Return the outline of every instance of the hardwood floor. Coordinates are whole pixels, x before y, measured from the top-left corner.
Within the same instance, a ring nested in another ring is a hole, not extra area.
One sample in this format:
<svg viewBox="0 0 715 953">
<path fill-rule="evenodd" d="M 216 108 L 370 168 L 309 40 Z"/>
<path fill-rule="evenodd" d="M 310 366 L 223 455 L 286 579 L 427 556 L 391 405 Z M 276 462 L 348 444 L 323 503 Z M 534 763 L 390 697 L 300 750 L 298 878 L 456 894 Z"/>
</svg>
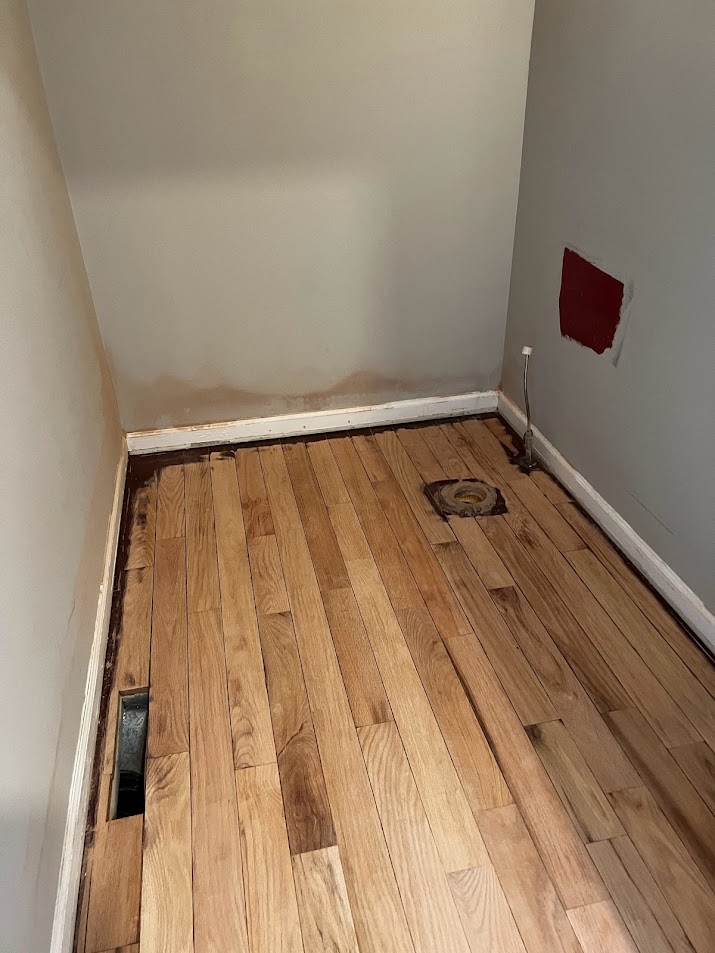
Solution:
<svg viewBox="0 0 715 953">
<path fill-rule="evenodd" d="M 499 418 L 490 417 L 133 460 L 122 539 L 76 936 L 75 953 L 713 953 L 715 949 L 715 672 L 711 663 L 615 549 L 552 478 L 538 470 L 528 478 L 511 463 L 518 444 Z M 111 820 L 115 744 L 120 694 L 148 688 L 150 696 L 144 815 Z M 423 493 L 424 481 L 481 478 L 500 489 L 508 513 L 479 519 L 440 518 Z"/>
</svg>

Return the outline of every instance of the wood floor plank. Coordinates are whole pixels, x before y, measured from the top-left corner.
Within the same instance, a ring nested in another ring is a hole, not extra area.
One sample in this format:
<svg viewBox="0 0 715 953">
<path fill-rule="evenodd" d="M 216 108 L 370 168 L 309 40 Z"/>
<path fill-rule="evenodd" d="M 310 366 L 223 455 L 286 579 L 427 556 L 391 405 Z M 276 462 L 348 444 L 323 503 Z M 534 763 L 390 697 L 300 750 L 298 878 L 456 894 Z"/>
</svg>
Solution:
<svg viewBox="0 0 715 953">
<path fill-rule="evenodd" d="M 715 666 L 702 650 L 684 630 L 658 597 L 638 575 L 623 556 L 598 527 L 573 502 L 558 506 L 560 512 L 611 572 L 634 602 L 711 694 L 715 696 Z"/>
<path fill-rule="evenodd" d="M 321 492 L 310 463 L 305 443 L 293 443 L 284 445 L 284 455 L 304 529 L 318 583 L 322 591 L 349 587 L 349 580 Z"/>
<path fill-rule="evenodd" d="M 481 813 L 479 824 L 494 866 L 525 945 L 529 953 L 582 953 L 560 900 L 526 828 L 516 804 Z"/>
<path fill-rule="evenodd" d="M 446 435 L 442 426 L 438 424 L 428 424 L 420 427 L 419 432 L 422 438 L 447 475 L 451 479 L 468 479 L 472 477 L 472 473 Z"/>
<path fill-rule="evenodd" d="M 146 770 L 145 818 L 141 904 L 141 946 L 143 953 L 193 953 L 192 841 L 191 830 L 190 766 L 188 751 L 148 760 Z"/>
<path fill-rule="evenodd" d="M 260 617 L 260 630 L 278 763 L 291 853 L 297 854 L 336 844 L 336 835 L 326 789 L 291 616 L 283 614 Z"/>
<path fill-rule="evenodd" d="M 464 792 L 394 612 L 381 581 L 374 560 L 354 560 L 347 564 L 353 588 L 401 737 L 405 746 L 445 869 L 449 871 L 480 865 L 485 859 L 484 847 Z"/>
<path fill-rule="evenodd" d="M 481 867 L 450 873 L 448 880 L 468 941 L 471 953 L 527 953 L 497 875 L 491 863 Z"/>
<path fill-rule="evenodd" d="M 509 789 L 474 713 L 450 657 L 427 609 L 397 609 L 397 617 L 441 731 L 470 805 L 475 816 L 482 810 L 505 805 L 514 802 Z"/>
<path fill-rule="evenodd" d="M 391 527 L 398 541 L 422 596 L 433 617 L 440 632 L 444 638 L 467 634 L 471 630 L 462 608 L 442 570 L 433 550 L 416 524 L 408 503 L 396 480 L 391 478 L 374 485 L 376 494 Z"/>
<path fill-rule="evenodd" d="M 517 537 L 538 563 L 546 576 L 573 614 L 578 617 L 581 627 L 600 652 L 612 670 L 616 671 L 632 699 L 648 718 L 665 744 L 671 746 L 702 740 L 675 702 L 621 632 L 566 559 L 529 516 L 522 512 L 507 514 L 506 518 Z"/>
<path fill-rule="evenodd" d="M 378 564 L 383 581 L 394 608 L 402 608 L 422 605 L 423 600 L 392 530 L 387 521 L 383 510 L 357 451 L 357 445 L 348 437 L 330 439 L 331 448 L 339 467 L 370 550 Z M 348 550 L 344 550 L 344 558 L 348 559 Z"/>
<path fill-rule="evenodd" d="M 379 482 L 389 477 L 392 472 L 378 445 L 374 434 L 352 434 L 352 439 L 369 479 L 372 483 Z"/>
<path fill-rule="evenodd" d="M 181 535 L 157 540 L 155 555 L 154 589 L 151 646 L 150 697 L 147 747 L 149 758 L 156 758 L 189 750 L 187 626 L 185 541 Z"/>
<path fill-rule="evenodd" d="M 633 844 L 637 849 L 679 920 L 697 953 L 709 953 L 712 949 L 713 927 L 715 923 L 715 899 L 705 880 L 651 795 L 644 786 L 611 793 L 610 799 Z"/>
<path fill-rule="evenodd" d="M 149 686 L 149 675 L 154 568 L 152 566 L 125 571 L 123 605 L 115 672 L 115 686 L 118 691 L 130 691 L 138 688 L 143 689 Z"/>
<path fill-rule="evenodd" d="M 447 646 L 512 794 L 535 842 L 551 879 L 566 907 L 579 906 L 606 898 L 605 889 L 565 808 L 523 729 L 476 636 L 449 640 Z"/>
<path fill-rule="evenodd" d="M 251 538 L 248 542 L 248 548 L 256 610 L 259 616 L 289 611 L 288 597 L 285 589 L 276 540 L 274 534 Z"/>
<path fill-rule="evenodd" d="M 596 556 L 588 550 L 569 554 L 569 561 L 578 574 L 621 631 L 675 701 L 694 727 L 711 746 L 715 749 L 715 700 L 677 654 L 650 623 Z"/>
<path fill-rule="evenodd" d="M 638 953 L 632 938 L 613 902 L 609 900 L 567 911 L 568 916 L 577 937 L 585 953 L 601 953 L 604 949 L 612 953 Z"/>
<path fill-rule="evenodd" d="M 570 815 L 585 842 L 602 840 L 622 835 L 624 831 L 606 797 L 562 722 L 555 721 L 529 727 L 527 732 L 540 758 Z"/>
<path fill-rule="evenodd" d="M 604 792 L 640 785 L 641 780 L 616 741 L 592 701 L 520 590 L 514 587 L 492 590 L 491 596 L 511 630 L 519 646 L 533 666 L 569 733 Z"/>
<path fill-rule="evenodd" d="M 454 517 L 450 519 L 450 524 L 458 541 L 477 572 L 486 589 L 495 589 L 513 585 L 514 581 L 504 564 L 485 535 L 476 518 L 466 518 Z"/>
<path fill-rule="evenodd" d="M 293 867 L 305 953 L 359 953 L 359 948 L 338 847 L 329 847 L 321 850 L 293 857 Z M 386 936 L 386 943 L 390 943 L 390 938 Z"/>
<path fill-rule="evenodd" d="M 390 723 L 359 728 L 359 736 L 391 857 L 417 953 L 467 953 L 468 946 L 432 833 L 396 727 Z"/>
<path fill-rule="evenodd" d="M 189 613 L 189 687 L 191 793 L 193 862 L 194 930 L 195 953 L 214 953 L 220 949 L 244 953 L 248 952 L 242 864 L 241 860 L 224 646 L 220 612 L 216 610 Z"/>
<path fill-rule="evenodd" d="M 510 630 L 495 607 L 472 565 L 458 543 L 435 546 L 437 557 L 459 599 L 472 626 L 523 724 L 527 725 L 553 720 L 558 716 L 546 692 L 525 656 L 519 648 Z"/>
<path fill-rule="evenodd" d="M 153 566 L 156 525 L 157 487 L 155 474 L 145 484 L 137 489 L 131 504 L 131 510 L 127 561 L 123 568 L 128 570 Z"/>
<path fill-rule="evenodd" d="M 670 749 L 670 753 L 676 760 L 685 774 L 713 813 L 715 814 L 715 754 L 705 742 L 693 744 Z"/>
<path fill-rule="evenodd" d="M 536 469 L 530 474 L 530 478 L 548 500 L 557 507 L 564 504 L 572 502 L 570 496 L 550 474 L 545 471 L 540 469 Z"/>
<path fill-rule="evenodd" d="M 179 537 L 185 535 L 185 503 L 184 468 L 182 463 L 163 467 L 157 472 L 157 503 L 156 536 L 157 541 Z"/>
<path fill-rule="evenodd" d="M 413 947 L 366 770 L 321 598 L 281 449 L 274 446 L 261 451 L 261 455 L 294 622 L 329 798 L 337 832 L 340 855 L 344 861 L 345 879 L 361 953 L 385 953 L 387 937 L 389 953 L 413 953 Z M 299 906 L 305 938 L 304 906 L 299 893 Z"/>
<path fill-rule="evenodd" d="M 402 427 L 395 430 L 396 436 L 404 448 L 424 483 L 429 483 L 445 479 L 447 475 L 440 461 L 434 455 L 425 442 L 418 428 Z"/>
<path fill-rule="evenodd" d="M 324 605 L 348 698 L 356 727 L 392 721 L 392 713 L 356 601 L 351 589 L 326 591 L 323 595 Z"/>
<path fill-rule="evenodd" d="M 234 764 L 236 768 L 265 764 L 275 760 L 275 752 L 251 575 L 242 511 L 234 459 L 231 454 L 212 454 L 210 463 L 219 572 L 221 583 L 221 609 L 226 656 Z"/>
<path fill-rule="evenodd" d="M 359 559 L 371 557 L 371 552 L 362 529 L 353 504 L 350 502 L 329 507 L 329 515 L 339 547 L 345 559 Z"/>
<path fill-rule="evenodd" d="M 248 539 L 275 533 L 258 450 L 253 448 L 237 449 L 235 456 L 237 475 L 239 484 L 245 530 Z"/>
<path fill-rule="evenodd" d="M 376 440 L 428 541 L 432 544 L 451 542 L 456 539 L 447 522 L 439 516 L 423 492 L 423 482 L 404 448 L 393 431 L 382 431 L 376 435 Z"/>
<path fill-rule="evenodd" d="M 138 941 L 139 934 L 142 864 L 143 815 L 136 815 L 98 824 L 95 838 L 86 933 L 86 953 L 97 953 L 119 947 L 128 946 Z"/>
<path fill-rule="evenodd" d="M 538 486 L 529 476 L 522 475 L 510 481 L 510 485 L 524 506 L 560 551 L 566 553 L 576 550 L 584 549 L 585 545 L 582 539 L 571 527 L 555 507 L 540 490 Z"/>
<path fill-rule="evenodd" d="M 715 889 L 715 817 L 700 796 L 670 753 L 662 744 L 642 714 L 634 709 L 612 713 L 606 716 L 612 731 L 636 767 L 644 783 L 679 836 L 712 889 Z"/>
<path fill-rule="evenodd" d="M 483 529 L 514 578 L 515 582 L 562 653 L 600 712 L 629 707 L 633 702 L 596 647 L 588 638 L 537 564 L 513 533 L 502 515 L 483 521 Z"/>
<path fill-rule="evenodd" d="M 523 443 L 501 417 L 496 416 L 484 417 L 484 423 L 497 438 L 504 448 L 508 458 L 512 459 L 520 454 L 523 447 Z"/>
<path fill-rule="evenodd" d="M 501 477 L 508 482 L 520 473 L 503 446 L 482 420 L 472 419 L 465 419 L 461 425 Z"/>
<path fill-rule="evenodd" d="M 185 465 L 185 498 L 188 608 L 191 613 L 220 607 L 220 597 L 210 467 L 208 458 Z"/>
<path fill-rule="evenodd" d="M 338 467 L 333 456 L 329 443 L 326 437 L 307 443 L 308 454 L 325 503 L 327 507 L 349 503 L 350 499 Z"/>
<path fill-rule="evenodd" d="M 286 830 L 278 768 L 274 763 L 261 766 L 246 768 L 236 771 L 236 781 L 245 887 L 249 944 L 251 953 L 303 953 L 303 949 L 293 874 Z"/>
<path fill-rule="evenodd" d="M 646 899 L 624 865 L 611 841 L 602 841 L 589 845 L 589 851 L 640 953 L 673 953 L 674 948 L 666 937 Z M 692 949 L 683 934 L 684 947 L 681 943 L 677 949 L 691 951 Z"/>
<path fill-rule="evenodd" d="M 473 477 L 498 487 L 504 496 L 507 503 L 516 498 L 508 485 L 508 481 L 499 474 L 469 435 L 460 422 L 456 421 L 448 424 L 443 424 L 441 428 L 444 434 L 459 455 Z M 517 475 L 515 469 L 509 476 Z"/>
</svg>

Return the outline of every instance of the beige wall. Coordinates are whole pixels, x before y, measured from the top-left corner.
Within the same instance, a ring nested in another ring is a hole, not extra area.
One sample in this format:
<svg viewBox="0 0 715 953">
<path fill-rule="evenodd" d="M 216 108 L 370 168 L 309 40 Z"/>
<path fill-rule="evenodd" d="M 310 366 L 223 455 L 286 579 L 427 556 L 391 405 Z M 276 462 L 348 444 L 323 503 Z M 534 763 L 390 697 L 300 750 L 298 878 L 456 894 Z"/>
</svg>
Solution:
<svg viewBox="0 0 715 953">
<path fill-rule="evenodd" d="M 615 5 L 589 0 L 537 0 L 531 61 L 523 160 L 502 386 L 521 403 L 521 345 L 534 345 L 531 403 L 535 424 L 658 553 L 712 609 L 715 605 L 715 442 L 713 438 L 715 330 L 714 312 L 715 128 L 713 124 L 715 37 L 712 0 L 633 0 Z M 598 355 L 560 337 L 558 305 L 562 253 L 567 243 L 600 260 L 606 270 L 633 283 L 633 297 L 620 353 Z"/>
<path fill-rule="evenodd" d="M 298 5 L 288 0 L 127 0 L 111 4 L 74 0 L 29 0 L 42 67 L 102 333 L 108 350 L 125 428 L 133 429 L 488 388 L 499 382 L 515 216 L 533 0 L 361 0 L 308 0 Z"/>
<path fill-rule="evenodd" d="M 121 439 L 115 400 L 102 349 L 68 198 L 52 135 L 24 4 L 19 0 L 0 0 L 0 433 L 3 450 L 0 470 L 0 649 L 2 673 L 0 711 L 0 948 L 15 953 L 47 953 L 67 810 L 68 797 L 103 565 L 108 519 L 112 503 Z"/>
</svg>

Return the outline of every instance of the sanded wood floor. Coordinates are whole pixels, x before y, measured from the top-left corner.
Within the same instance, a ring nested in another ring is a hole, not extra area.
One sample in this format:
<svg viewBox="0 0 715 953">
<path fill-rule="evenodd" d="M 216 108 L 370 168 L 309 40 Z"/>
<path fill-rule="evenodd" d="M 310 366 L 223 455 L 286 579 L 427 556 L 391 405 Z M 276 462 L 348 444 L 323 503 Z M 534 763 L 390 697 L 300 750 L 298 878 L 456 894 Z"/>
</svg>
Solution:
<svg viewBox="0 0 715 953">
<path fill-rule="evenodd" d="M 618 553 L 548 474 L 522 475 L 511 462 L 516 445 L 500 419 L 493 417 L 299 441 L 144 461 L 145 476 L 129 501 L 110 646 L 110 671 L 78 918 L 77 953 L 302 953 L 711 953 L 715 948 L 715 669 Z M 119 694 L 150 688 L 145 815 L 108 821 Z M 457 477 L 479 477 L 501 489 L 509 513 L 480 519 L 439 518 L 423 494 L 424 482 Z"/>
</svg>

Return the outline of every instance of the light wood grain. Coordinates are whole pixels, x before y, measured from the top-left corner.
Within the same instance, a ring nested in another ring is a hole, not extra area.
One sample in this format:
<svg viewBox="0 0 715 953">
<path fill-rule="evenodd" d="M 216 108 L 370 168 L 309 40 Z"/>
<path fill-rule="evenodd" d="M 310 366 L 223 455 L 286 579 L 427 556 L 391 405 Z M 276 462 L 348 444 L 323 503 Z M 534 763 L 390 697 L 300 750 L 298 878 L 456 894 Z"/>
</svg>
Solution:
<svg viewBox="0 0 715 953">
<path fill-rule="evenodd" d="M 185 494 L 183 465 L 179 464 L 164 467 L 159 470 L 157 476 L 157 503 L 156 536 L 157 541 L 183 536 L 185 532 L 184 498 Z"/>
<path fill-rule="evenodd" d="M 356 449 L 357 445 L 348 437 L 330 439 L 331 448 L 338 464 L 369 547 L 379 567 L 383 582 L 394 608 L 402 608 L 421 605 L 423 601 L 400 547 L 385 517 L 384 512 Z M 344 549 L 344 558 L 354 558 Z M 364 558 L 370 558 L 368 553 Z"/>
<path fill-rule="evenodd" d="M 248 548 L 256 609 L 258 616 L 289 611 L 288 597 L 285 588 L 275 536 L 269 535 L 252 538 L 248 543 Z"/>
<path fill-rule="evenodd" d="M 472 473 L 448 438 L 441 425 L 437 424 L 431 424 L 419 427 L 419 432 L 423 440 L 440 464 L 447 476 L 451 479 L 468 479 L 472 477 Z"/>
<path fill-rule="evenodd" d="M 396 428 L 395 434 L 403 446 L 424 483 L 429 483 L 445 479 L 447 475 L 441 463 L 428 447 L 423 438 L 419 428 L 408 427 Z"/>
<path fill-rule="evenodd" d="M 581 538 L 571 527 L 555 507 L 543 494 L 536 483 L 527 476 L 523 475 L 510 481 L 510 485 L 521 502 L 560 551 L 566 553 L 576 550 L 583 549 L 585 545 Z"/>
<path fill-rule="evenodd" d="M 715 667 L 702 650 L 677 622 L 672 613 L 632 568 L 623 556 L 592 521 L 572 502 L 558 507 L 561 513 L 611 572 L 638 607 L 678 654 L 711 694 L 715 696 Z"/>
<path fill-rule="evenodd" d="M 392 720 L 392 713 L 352 589 L 326 591 L 323 595 L 323 600 L 345 687 L 356 726 L 375 724 Z"/>
<path fill-rule="evenodd" d="M 525 733 L 478 640 L 474 636 L 451 640 L 446 645 L 487 735 L 500 767 L 565 907 L 577 906 L 607 898 L 602 883 L 569 816 Z"/>
<path fill-rule="evenodd" d="M 523 724 L 527 725 L 555 719 L 557 714 L 546 692 L 525 656 L 520 650 L 511 632 L 494 605 L 474 569 L 458 543 L 435 546 L 437 557 L 458 597 L 473 628 Z"/>
<path fill-rule="evenodd" d="M 214 953 L 218 950 L 248 951 L 242 870 L 233 764 L 230 718 L 227 694 L 227 676 L 220 614 L 217 609 L 189 614 L 189 669 L 191 798 L 192 818 L 194 922 L 195 953 Z"/>
<path fill-rule="evenodd" d="M 611 729 L 637 769 L 643 781 L 685 845 L 712 889 L 715 889 L 715 818 L 676 761 L 662 744 L 641 713 L 633 710 L 610 713 L 607 719 Z"/>
<path fill-rule="evenodd" d="M 360 728 L 359 734 L 369 775 L 416 949 L 420 953 L 467 953 L 468 948 L 431 830 L 396 727 L 391 723 Z"/>
<path fill-rule="evenodd" d="M 246 535 L 249 539 L 260 536 L 274 534 L 274 528 L 270 508 L 260 461 L 258 450 L 251 448 L 237 450 L 235 455 L 236 467 L 240 491 Z"/>
<path fill-rule="evenodd" d="M 640 778 L 613 737 L 589 696 L 520 590 L 514 587 L 491 591 L 491 596 L 511 630 L 521 649 L 533 666 L 569 733 L 602 789 L 606 792 L 640 784 Z"/>
<path fill-rule="evenodd" d="M 706 743 L 702 742 L 670 749 L 670 753 L 676 760 L 685 774 L 713 813 L 715 813 L 715 754 Z"/>
<path fill-rule="evenodd" d="M 473 419 L 466 419 L 460 424 L 502 479 L 509 481 L 520 473 L 506 452 L 503 446 L 490 430 L 484 421 Z"/>
<path fill-rule="evenodd" d="M 188 751 L 148 760 L 146 770 L 146 797 L 141 906 L 141 946 L 143 953 L 193 953 L 192 843 L 191 833 L 190 770 Z"/>
<path fill-rule="evenodd" d="M 274 763 L 261 766 L 245 768 L 236 772 L 236 778 L 246 899 L 248 934 L 251 953 L 303 953 L 298 911 L 285 822 L 278 769 Z"/>
<path fill-rule="evenodd" d="M 136 490 L 130 506 L 130 517 L 127 560 L 124 569 L 136 569 L 153 566 L 156 523 L 157 489 L 156 478 L 153 474 L 146 482 Z"/>
<path fill-rule="evenodd" d="M 158 540 L 156 545 L 151 654 L 149 718 L 147 746 L 149 757 L 154 758 L 189 750 L 186 580 L 185 547 L 183 536 Z"/>
<path fill-rule="evenodd" d="M 595 555 L 589 551 L 569 554 L 569 561 L 584 582 L 619 628 L 625 637 L 646 663 L 705 741 L 715 748 L 715 701 L 706 689 L 646 618 Z"/>
<path fill-rule="evenodd" d="M 467 697 L 450 657 L 426 609 L 403 609 L 396 612 L 403 633 L 472 810 L 476 815 L 479 811 L 512 803 L 512 798 L 506 783 Z"/>
<path fill-rule="evenodd" d="M 585 842 L 601 840 L 621 835 L 624 831 L 607 799 L 562 722 L 555 721 L 529 727 L 527 732 L 540 758 L 570 815 Z"/>
<path fill-rule="evenodd" d="M 142 873 L 142 853 L 143 815 L 136 815 L 98 824 L 95 838 L 86 932 L 86 953 L 95 953 L 133 944 L 139 940 L 140 905 Z"/>
<path fill-rule="evenodd" d="M 423 493 L 423 481 L 394 432 L 384 431 L 376 435 L 376 440 L 391 469 L 428 541 L 432 544 L 442 543 L 454 541 L 455 537 L 446 521 L 439 516 Z"/>
<path fill-rule="evenodd" d="M 120 691 L 148 688 L 149 680 L 153 586 L 153 567 L 128 570 L 124 574 L 124 594 L 115 675 L 115 686 Z"/>
<path fill-rule="evenodd" d="M 649 792 L 644 786 L 610 794 L 610 799 L 629 836 L 679 920 L 697 953 L 709 953 L 712 949 L 713 925 L 715 921 L 715 900 L 702 875 Z"/>
<path fill-rule="evenodd" d="M 339 547 L 346 560 L 370 558 L 371 552 L 361 526 L 355 509 L 352 503 L 336 505 L 329 507 L 329 515 Z"/>
<path fill-rule="evenodd" d="M 336 836 L 329 804 L 296 642 L 290 613 L 261 617 L 260 628 L 276 750 L 281 781 L 289 842 L 293 854 L 319 849 L 336 844 Z"/>
<path fill-rule="evenodd" d="M 602 953 L 605 949 L 612 953 L 638 953 L 633 940 L 619 913 L 611 901 L 604 901 L 568 911 L 568 916 L 577 937 L 585 953 Z"/>
<path fill-rule="evenodd" d="M 622 862 L 611 841 L 602 841 L 589 845 L 589 851 L 640 953 L 673 953 L 673 947 L 668 941 L 646 899 Z M 683 936 L 686 946 L 680 948 L 691 950 L 690 946 Z"/>
<path fill-rule="evenodd" d="M 527 953 L 497 875 L 491 864 L 486 864 L 481 867 L 450 873 L 448 879 L 470 948 L 471 953 Z"/>
<path fill-rule="evenodd" d="M 361 953 L 384 953 L 384 937 L 389 936 L 395 953 L 410 953 L 413 948 L 358 740 L 316 579 L 284 460 L 280 448 L 266 448 L 261 454 L 293 618 L 325 776 L 326 786 L 336 826 L 341 857 L 345 858 L 346 883 Z"/>
<path fill-rule="evenodd" d="M 370 481 L 374 483 L 388 478 L 391 474 L 391 470 L 378 445 L 373 434 L 356 434 L 351 438 Z"/>
<path fill-rule="evenodd" d="M 580 625 L 612 670 L 617 672 L 624 686 L 638 707 L 642 710 L 667 746 L 673 746 L 701 739 L 680 709 L 640 656 L 633 648 L 566 559 L 529 516 L 523 513 L 509 514 L 505 517 L 524 546 L 538 562 L 543 572 L 569 608 L 578 618 Z"/>
<path fill-rule="evenodd" d="M 525 945 L 529 953 L 582 953 L 560 900 L 515 804 L 482 813 L 479 818 L 479 824 L 494 866 Z"/>
<path fill-rule="evenodd" d="M 453 517 L 450 524 L 457 539 L 487 589 L 494 589 L 513 585 L 514 581 L 504 564 L 485 535 L 483 530 L 476 519 Z"/>
<path fill-rule="evenodd" d="M 395 719 L 400 731 L 445 869 L 456 870 L 478 865 L 485 860 L 484 847 L 465 795 L 413 661 L 374 562 L 370 560 L 354 560 L 347 564 L 350 578 Z"/>
<path fill-rule="evenodd" d="M 530 479 L 540 490 L 547 499 L 558 508 L 558 506 L 572 502 L 570 496 L 550 474 L 542 470 L 538 469 L 530 473 Z"/>
<path fill-rule="evenodd" d="M 230 455 L 213 454 L 211 458 L 211 468 L 219 571 L 221 583 L 221 607 L 228 677 L 228 690 L 230 705 L 234 764 L 237 768 L 267 763 L 275 760 L 275 753 L 251 576 L 241 505 L 234 461 Z"/>
<path fill-rule="evenodd" d="M 592 699 L 599 711 L 603 712 L 627 707 L 633 702 L 594 644 L 588 639 L 578 623 L 577 618 L 567 608 L 534 560 L 515 536 L 503 516 L 483 521 L 483 529 L 509 570 L 520 590 Z"/>
<path fill-rule="evenodd" d="M 338 848 L 330 847 L 293 857 L 293 867 L 305 953 L 359 953 L 359 949 Z"/>
<path fill-rule="evenodd" d="M 323 439 L 310 441 L 307 445 L 308 454 L 326 506 L 340 505 L 351 502 L 327 439 Z"/>
<path fill-rule="evenodd" d="M 220 607 L 220 598 L 210 470 L 209 461 L 205 460 L 185 465 L 185 496 L 188 610 L 194 612 Z"/>
<path fill-rule="evenodd" d="M 284 454 L 315 572 L 321 590 L 340 589 L 350 586 L 342 555 L 338 546 L 322 495 L 310 463 L 305 445 L 301 443 L 285 445 Z"/>
</svg>

